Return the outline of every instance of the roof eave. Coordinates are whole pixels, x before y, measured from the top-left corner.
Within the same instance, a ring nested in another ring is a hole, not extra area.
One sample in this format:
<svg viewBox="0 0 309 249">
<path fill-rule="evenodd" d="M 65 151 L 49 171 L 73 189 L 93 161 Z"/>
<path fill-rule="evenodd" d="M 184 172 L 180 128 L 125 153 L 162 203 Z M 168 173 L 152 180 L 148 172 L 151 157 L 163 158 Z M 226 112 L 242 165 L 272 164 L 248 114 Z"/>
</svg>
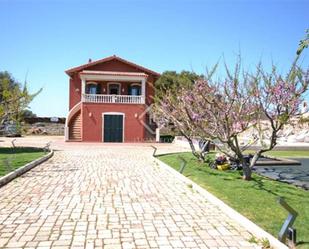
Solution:
<svg viewBox="0 0 309 249">
<path fill-rule="evenodd" d="M 116 59 L 132 66 L 134 66 L 157 77 L 160 77 L 160 74 L 156 72 L 149 69 L 143 67 L 134 63 L 121 58 L 115 55 L 114 55 L 112 56 L 111 56 L 98 60 L 88 63 L 84 64 L 80 66 L 71 68 L 65 71 L 66 74 L 70 76 L 74 73 L 84 69 L 90 66 L 92 66 L 115 59 Z"/>
</svg>

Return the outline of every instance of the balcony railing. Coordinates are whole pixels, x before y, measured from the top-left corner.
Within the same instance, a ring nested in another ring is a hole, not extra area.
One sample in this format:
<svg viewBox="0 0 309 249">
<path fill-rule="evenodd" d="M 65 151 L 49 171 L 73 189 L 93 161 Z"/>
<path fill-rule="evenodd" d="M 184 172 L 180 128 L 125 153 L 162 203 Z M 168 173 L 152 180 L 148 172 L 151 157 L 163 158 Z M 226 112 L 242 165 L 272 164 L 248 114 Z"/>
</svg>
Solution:
<svg viewBox="0 0 309 249">
<path fill-rule="evenodd" d="M 115 95 L 97 94 L 83 94 L 82 102 L 99 103 L 111 103 L 130 104 L 144 104 L 144 96 L 123 95 Z"/>
</svg>

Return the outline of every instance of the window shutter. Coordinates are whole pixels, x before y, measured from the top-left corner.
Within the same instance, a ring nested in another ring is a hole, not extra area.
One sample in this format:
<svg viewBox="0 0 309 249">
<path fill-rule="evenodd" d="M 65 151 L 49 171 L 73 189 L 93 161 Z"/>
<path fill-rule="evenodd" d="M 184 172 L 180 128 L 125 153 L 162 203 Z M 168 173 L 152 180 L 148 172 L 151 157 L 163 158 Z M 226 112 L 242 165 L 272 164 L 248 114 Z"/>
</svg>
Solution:
<svg viewBox="0 0 309 249">
<path fill-rule="evenodd" d="M 101 94 L 101 86 L 102 85 L 98 84 L 96 86 L 96 94 Z"/>
</svg>

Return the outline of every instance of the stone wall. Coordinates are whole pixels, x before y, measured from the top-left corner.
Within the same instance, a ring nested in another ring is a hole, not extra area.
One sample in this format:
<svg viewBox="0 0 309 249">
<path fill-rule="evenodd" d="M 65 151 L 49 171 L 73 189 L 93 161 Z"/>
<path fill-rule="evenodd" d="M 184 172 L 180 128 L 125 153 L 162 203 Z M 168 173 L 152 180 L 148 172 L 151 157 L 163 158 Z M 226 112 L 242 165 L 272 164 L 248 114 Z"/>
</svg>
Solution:
<svg viewBox="0 0 309 249">
<path fill-rule="evenodd" d="M 42 122 L 38 122 L 31 124 L 26 124 L 26 122 L 23 126 L 23 130 L 25 134 L 30 135 L 64 135 L 64 128 L 65 124 L 64 123 L 60 123 Z"/>
</svg>

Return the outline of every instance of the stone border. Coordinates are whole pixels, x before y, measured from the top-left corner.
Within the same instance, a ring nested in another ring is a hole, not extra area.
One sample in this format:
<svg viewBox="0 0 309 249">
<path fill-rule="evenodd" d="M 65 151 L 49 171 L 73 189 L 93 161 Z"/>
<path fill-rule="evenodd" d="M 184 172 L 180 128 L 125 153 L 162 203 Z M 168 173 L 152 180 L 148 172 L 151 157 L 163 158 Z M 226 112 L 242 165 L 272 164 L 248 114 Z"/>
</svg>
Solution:
<svg viewBox="0 0 309 249">
<path fill-rule="evenodd" d="M 282 157 L 276 157 L 268 156 L 264 156 L 264 157 L 269 159 L 270 160 L 261 161 L 257 161 L 255 165 L 256 166 L 287 166 L 291 165 L 292 166 L 300 165 L 302 164 L 298 161 L 293 159 Z"/>
<path fill-rule="evenodd" d="M 27 163 L 27 164 L 4 176 L 0 178 L 0 188 L 14 179 L 20 176 L 38 165 L 46 161 L 53 156 L 54 152 L 52 149 L 48 154 L 29 163 Z"/>
<path fill-rule="evenodd" d="M 192 185 L 192 188 L 202 195 L 211 203 L 219 207 L 221 211 L 241 225 L 247 230 L 255 236 L 260 239 L 268 239 L 272 247 L 277 248 L 288 249 L 288 247 L 273 236 L 264 230 L 244 216 L 232 208 L 215 196 L 207 191 L 207 190 L 203 188 L 171 167 L 158 159 L 154 157 L 154 159 L 157 164 L 171 173 L 177 178 L 183 182 Z"/>
</svg>

